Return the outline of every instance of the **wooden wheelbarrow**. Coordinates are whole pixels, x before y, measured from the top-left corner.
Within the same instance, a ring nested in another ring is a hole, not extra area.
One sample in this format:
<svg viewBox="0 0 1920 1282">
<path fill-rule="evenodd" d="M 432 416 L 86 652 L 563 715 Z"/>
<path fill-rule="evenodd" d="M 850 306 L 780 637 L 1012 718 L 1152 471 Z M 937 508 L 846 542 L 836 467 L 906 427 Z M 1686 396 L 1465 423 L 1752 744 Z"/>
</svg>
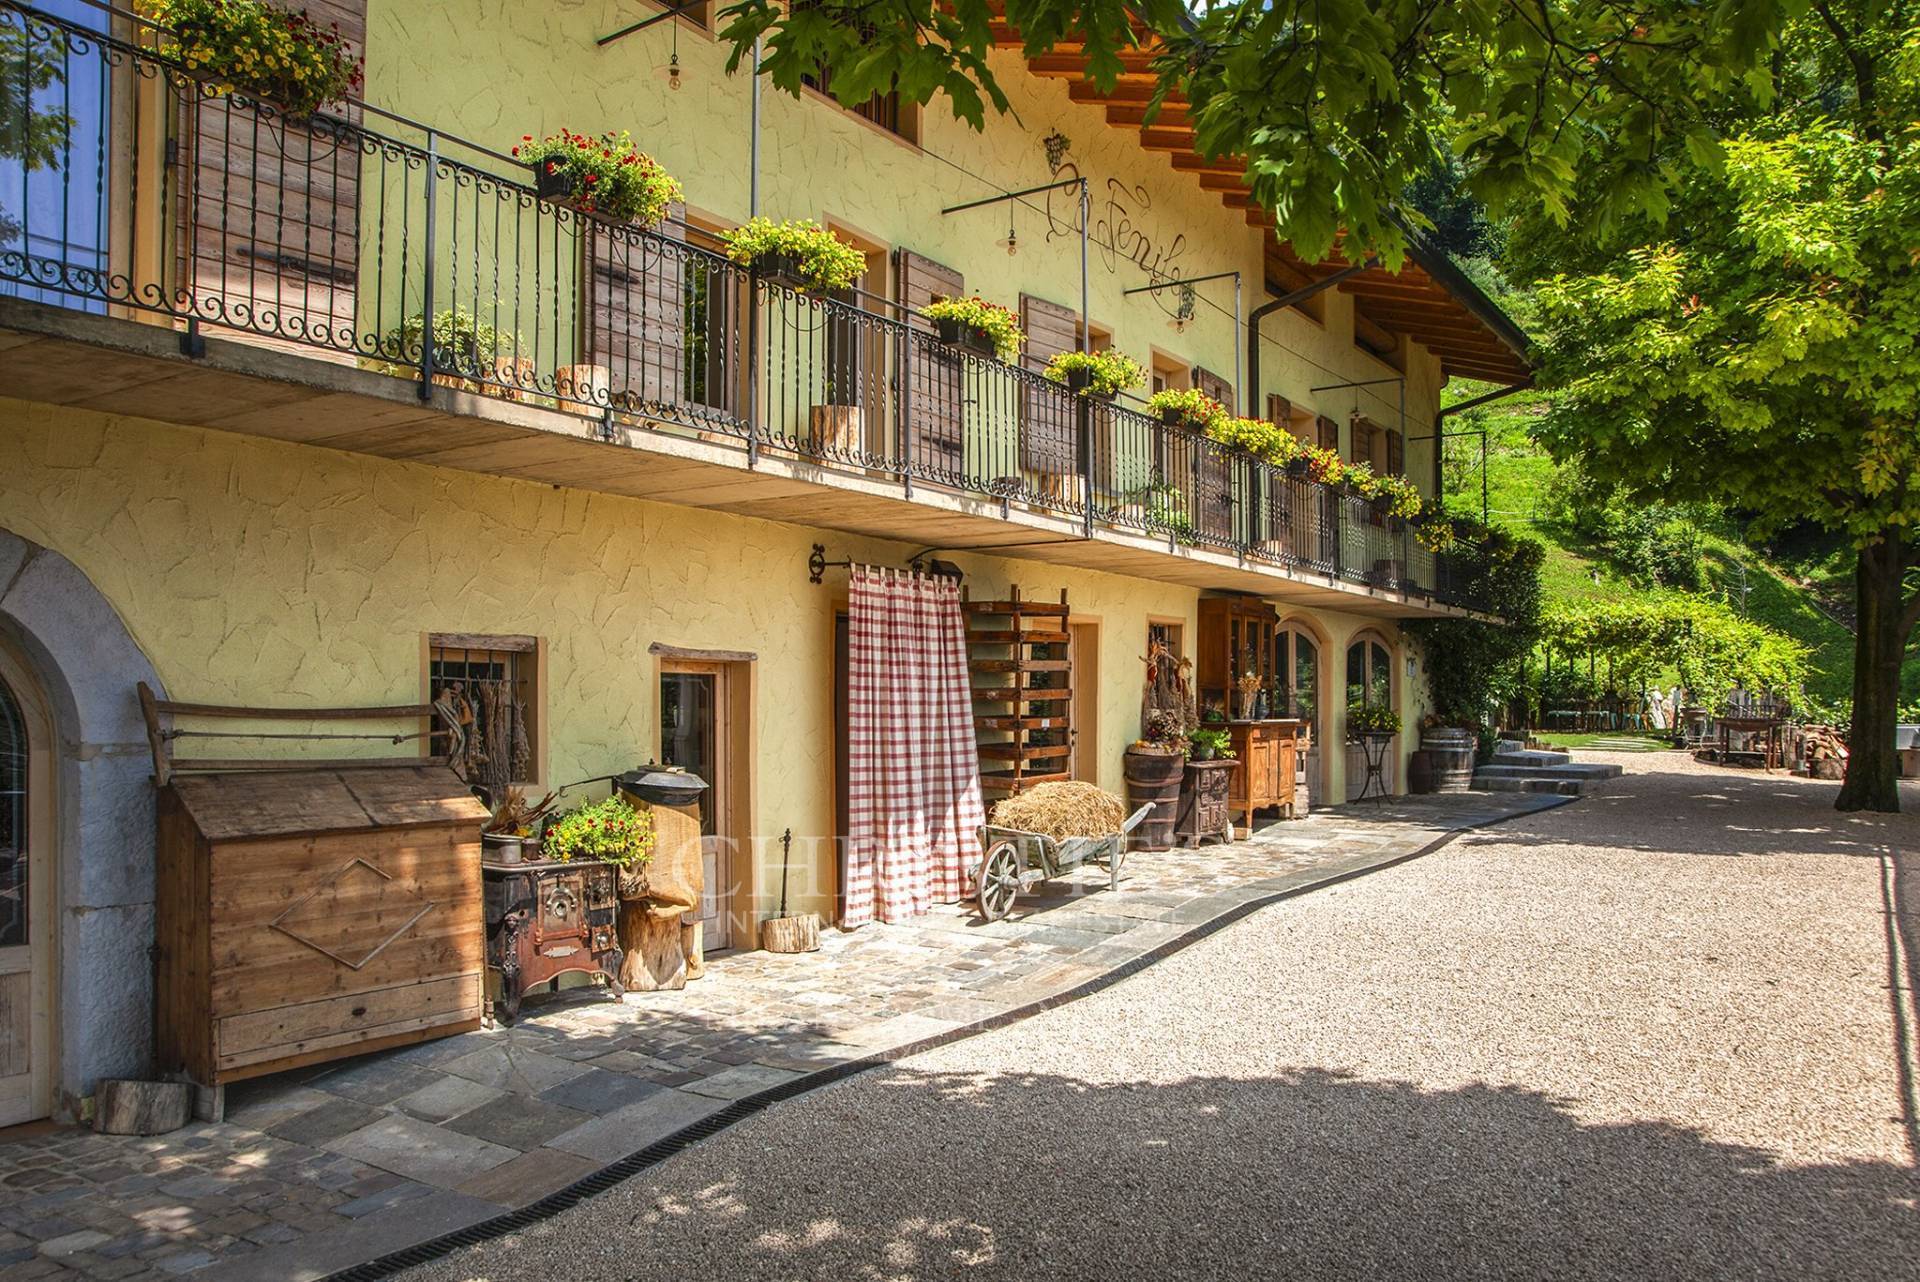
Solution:
<svg viewBox="0 0 1920 1282">
<path fill-rule="evenodd" d="M 1119 834 L 1055 839 L 1045 834 L 989 824 L 979 829 L 984 856 L 972 871 L 980 913 L 990 922 L 1007 917 L 1020 893 L 1085 863 L 1104 863 L 1109 871 L 1109 888 L 1116 890 L 1126 853 L 1128 836 L 1154 808 L 1150 802 L 1126 819 Z"/>
</svg>

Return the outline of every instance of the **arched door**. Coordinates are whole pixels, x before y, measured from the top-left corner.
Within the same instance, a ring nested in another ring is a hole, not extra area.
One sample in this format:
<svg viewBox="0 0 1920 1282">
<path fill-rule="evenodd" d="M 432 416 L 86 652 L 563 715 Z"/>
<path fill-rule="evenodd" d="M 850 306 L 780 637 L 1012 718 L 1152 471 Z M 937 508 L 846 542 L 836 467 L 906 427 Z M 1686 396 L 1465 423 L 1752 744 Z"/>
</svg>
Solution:
<svg viewBox="0 0 1920 1282">
<path fill-rule="evenodd" d="M 1361 634 L 1348 645 L 1345 664 L 1345 709 L 1376 706 L 1394 707 L 1394 681 L 1391 652 L 1383 640 L 1374 634 Z M 1366 780 L 1366 762 L 1363 749 L 1351 737 L 1349 724 L 1345 790 L 1348 801 L 1358 797 Z M 1397 789 L 1397 750 L 1391 749 L 1386 753 L 1383 780 L 1389 794 Z"/>
<path fill-rule="evenodd" d="M 0 1125 L 11 1125 L 49 1115 L 51 1108 L 51 985 L 52 870 L 50 717 L 22 666 L 0 649 Z"/>
<path fill-rule="evenodd" d="M 1284 701 L 1277 714 L 1298 716 L 1306 722 L 1307 749 L 1301 757 L 1310 804 L 1328 804 L 1324 772 L 1326 723 L 1320 693 L 1321 671 L 1321 645 L 1316 635 L 1297 621 L 1281 624 L 1275 635 L 1274 668 Z"/>
</svg>

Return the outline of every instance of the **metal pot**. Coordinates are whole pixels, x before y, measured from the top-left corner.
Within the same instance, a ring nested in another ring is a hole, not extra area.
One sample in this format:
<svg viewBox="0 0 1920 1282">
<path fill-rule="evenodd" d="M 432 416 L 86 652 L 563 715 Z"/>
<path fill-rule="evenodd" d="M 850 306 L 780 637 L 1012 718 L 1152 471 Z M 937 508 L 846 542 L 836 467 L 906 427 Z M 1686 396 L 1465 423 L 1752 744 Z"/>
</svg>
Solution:
<svg viewBox="0 0 1920 1282">
<path fill-rule="evenodd" d="M 696 804 L 709 785 L 697 776 L 680 769 L 649 763 L 614 777 L 613 781 L 621 792 L 650 803 L 674 806 L 687 806 Z"/>
</svg>

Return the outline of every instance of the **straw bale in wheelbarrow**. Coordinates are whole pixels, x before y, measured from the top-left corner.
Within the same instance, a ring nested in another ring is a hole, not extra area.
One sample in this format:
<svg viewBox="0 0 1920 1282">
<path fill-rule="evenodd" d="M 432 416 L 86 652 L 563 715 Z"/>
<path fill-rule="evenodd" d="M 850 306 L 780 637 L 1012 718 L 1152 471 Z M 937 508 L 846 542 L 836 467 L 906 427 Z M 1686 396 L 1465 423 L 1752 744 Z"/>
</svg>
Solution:
<svg viewBox="0 0 1920 1282">
<path fill-rule="evenodd" d="M 993 825 L 1043 834 L 1058 842 L 1073 837 L 1100 837 L 1121 834 L 1127 815 L 1122 799 L 1092 784 L 1081 782 L 1052 782 L 1038 785 L 995 804 L 989 821 Z"/>
</svg>

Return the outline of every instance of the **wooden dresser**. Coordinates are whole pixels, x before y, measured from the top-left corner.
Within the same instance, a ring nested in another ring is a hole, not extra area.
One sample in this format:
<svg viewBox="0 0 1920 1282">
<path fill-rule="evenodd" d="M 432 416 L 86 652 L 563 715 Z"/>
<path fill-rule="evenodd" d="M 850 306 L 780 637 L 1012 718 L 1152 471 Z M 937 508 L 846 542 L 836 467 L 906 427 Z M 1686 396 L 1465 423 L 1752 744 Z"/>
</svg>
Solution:
<svg viewBox="0 0 1920 1282">
<path fill-rule="evenodd" d="M 1241 767 L 1235 774 L 1229 805 L 1250 831 L 1254 812 L 1277 807 L 1288 820 L 1295 816 L 1295 790 L 1300 732 L 1305 722 L 1295 719 L 1270 719 L 1254 721 L 1235 721 L 1228 724 L 1233 752 Z"/>
</svg>

